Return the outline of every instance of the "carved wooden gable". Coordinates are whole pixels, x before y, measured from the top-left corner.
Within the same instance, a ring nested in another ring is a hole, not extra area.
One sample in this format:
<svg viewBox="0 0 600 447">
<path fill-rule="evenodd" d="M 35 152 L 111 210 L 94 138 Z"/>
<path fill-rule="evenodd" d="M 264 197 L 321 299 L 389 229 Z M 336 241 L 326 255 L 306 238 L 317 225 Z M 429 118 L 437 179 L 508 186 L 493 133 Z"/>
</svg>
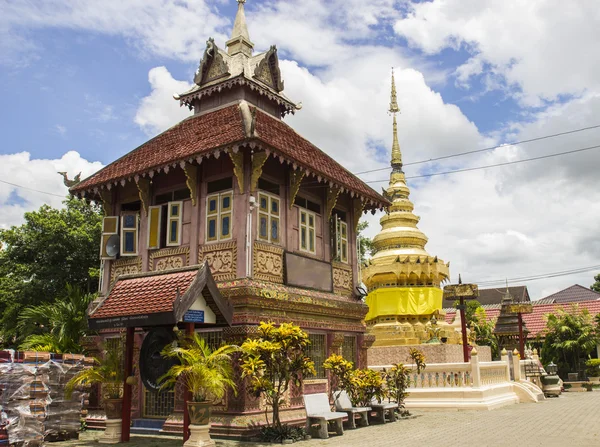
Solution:
<svg viewBox="0 0 600 447">
<path fill-rule="evenodd" d="M 224 77 L 229 76 L 229 68 L 221 53 L 219 51 L 217 46 L 214 42 L 214 39 L 210 38 L 207 42 L 207 46 L 205 50 L 204 54 L 194 78 L 195 83 L 200 86 L 211 81 Z"/>
<path fill-rule="evenodd" d="M 264 57 L 256 67 L 254 74 L 255 78 L 272 88 L 278 92 L 281 92 L 284 88 L 283 82 L 281 78 L 281 73 L 279 67 L 277 52 L 277 48 L 274 44 L 267 52 Z"/>
</svg>

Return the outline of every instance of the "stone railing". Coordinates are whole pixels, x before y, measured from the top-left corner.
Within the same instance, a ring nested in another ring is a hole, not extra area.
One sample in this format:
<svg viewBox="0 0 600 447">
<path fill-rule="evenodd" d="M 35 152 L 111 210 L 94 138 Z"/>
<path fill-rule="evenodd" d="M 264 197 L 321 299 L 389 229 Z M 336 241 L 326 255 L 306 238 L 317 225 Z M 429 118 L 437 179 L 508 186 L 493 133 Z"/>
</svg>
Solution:
<svg viewBox="0 0 600 447">
<path fill-rule="evenodd" d="M 503 355 L 501 361 L 485 362 L 479 362 L 476 350 L 473 350 L 470 362 L 464 363 L 441 363 L 427 364 L 426 369 L 417 374 L 416 365 L 404 365 L 412 371 L 410 375 L 411 383 L 409 389 L 430 388 L 476 388 L 510 382 L 510 369 L 508 356 Z M 373 366 L 369 369 L 377 370 L 390 369 L 391 365 L 386 366 Z"/>
</svg>

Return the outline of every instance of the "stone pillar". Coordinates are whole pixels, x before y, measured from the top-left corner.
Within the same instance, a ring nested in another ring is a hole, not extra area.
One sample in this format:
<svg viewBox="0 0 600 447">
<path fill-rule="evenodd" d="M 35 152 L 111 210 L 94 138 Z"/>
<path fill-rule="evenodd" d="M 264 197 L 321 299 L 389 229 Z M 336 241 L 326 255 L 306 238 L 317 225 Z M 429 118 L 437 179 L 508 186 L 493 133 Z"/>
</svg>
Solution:
<svg viewBox="0 0 600 447">
<path fill-rule="evenodd" d="M 368 349 L 374 344 L 375 340 L 375 336 L 370 334 L 362 334 L 357 336 L 358 352 L 359 357 L 358 360 L 358 368 L 367 368 L 369 364 L 368 361 Z"/>
<path fill-rule="evenodd" d="M 477 351 L 474 347 L 471 352 L 471 373 L 473 388 L 481 388 L 481 376 L 480 372 L 478 355 Z"/>
<path fill-rule="evenodd" d="M 501 361 L 505 363 L 506 367 L 506 379 L 509 383 L 511 380 L 510 367 L 510 363 L 508 354 L 505 348 L 503 348 L 501 352 Z"/>
<path fill-rule="evenodd" d="M 521 380 L 520 354 L 517 349 L 514 349 L 513 354 L 513 360 L 514 378 L 515 382 L 520 382 Z"/>
</svg>

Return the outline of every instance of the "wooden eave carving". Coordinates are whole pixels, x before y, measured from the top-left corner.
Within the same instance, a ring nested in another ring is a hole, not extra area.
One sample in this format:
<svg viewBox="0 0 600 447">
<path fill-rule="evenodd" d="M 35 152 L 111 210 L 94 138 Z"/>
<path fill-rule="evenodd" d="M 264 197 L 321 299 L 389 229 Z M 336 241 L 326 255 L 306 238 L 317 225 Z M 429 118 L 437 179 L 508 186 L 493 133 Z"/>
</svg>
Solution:
<svg viewBox="0 0 600 447">
<path fill-rule="evenodd" d="M 336 186 L 327 189 L 326 208 L 326 212 L 325 217 L 328 222 L 331 217 L 332 211 L 335 206 L 337 202 L 338 197 L 340 193 L 340 188 Z"/>
<path fill-rule="evenodd" d="M 187 163 L 183 167 L 186 178 L 186 184 L 190 192 L 191 201 L 193 206 L 196 206 L 197 200 L 197 195 L 198 173 L 198 167 L 199 166 Z"/>
<path fill-rule="evenodd" d="M 244 193 L 244 155 L 242 151 L 237 151 L 239 152 L 234 153 L 230 150 L 229 155 L 232 162 L 234 174 L 237 180 L 240 193 Z"/>
<path fill-rule="evenodd" d="M 262 173 L 262 169 L 269 155 L 265 152 L 258 152 L 253 154 L 252 159 L 252 167 L 250 187 L 250 191 L 252 192 L 256 191 L 258 180 Z"/>
<path fill-rule="evenodd" d="M 101 189 L 100 188 L 99 193 L 102 203 L 104 214 L 105 216 L 109 216 L 112 215 L 113 203 L 112 193 L 110 190 L 106 189 Z"/>
<path fill-rule="evenodd" d="M 150 184 L 150 180 L 147 178 L 139 178 L 136 184 L 138 189 L 140 201 L 141 201 L 144 212 L 147 217 L 148 214 L 148 209 L 151 204 Z"/>
<path fill-rule="evenodd" d="M 301 170 L 293 170 L 290 172 L 289 203 L 289 208 L 292 209 L 295 199 L 300 187 L 302 180 L 305 175 L 305 171 Z"/>
</svg>

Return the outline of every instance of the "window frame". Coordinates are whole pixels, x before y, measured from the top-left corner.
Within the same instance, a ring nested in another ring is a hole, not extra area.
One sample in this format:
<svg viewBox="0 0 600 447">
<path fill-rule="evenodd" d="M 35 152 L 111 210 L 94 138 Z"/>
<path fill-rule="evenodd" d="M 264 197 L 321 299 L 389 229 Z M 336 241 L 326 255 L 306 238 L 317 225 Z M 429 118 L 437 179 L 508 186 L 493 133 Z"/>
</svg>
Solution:
<svg viewBox="0 0 600 447">
<path fill-rule="evenodd" d="M 166 204 L 167 206 L 167 217 L 166 238 L 165 245 L 168 247 L 179 246 L 181 245 L 182 235 L 183 205 L 183 201 L 171 201 Z M 173 221 L 177 221 L 177 237 L 176 241 L 172 242 L 171 239 L 171 232 L 172 228 L 171 224 Z M 176 205 L 180 208 L 177 216 L 173 217 L 171 213 L 172 211 L 172 207 Z"/>
<path fill-rule="evenodd" d="M 333 224 L 333 230 L 334 254 L 333 259 L 341 263 L 349 264 L 350 260 L 349 251 L 349 241 L 348 224 L 344 219 L 340 218 L 338 214 L 334 213 L 332 214 Z M 345 258 L 344 255 L 344 246 L 345 248 Z"/>
<path fill-rule="evenodd" d="M 139 227 L 140 217 L 139 212 L 122 212 L 121 215 L 120 243 L 120 256 L 139 256 Z M 124 238 L 126 232 L 133 232 L 134 236 L 135 252 L 126 253 L 124 249 L 125 247 L 125 236 Z M 134 228 L 129 227 L 125 229 L 124 221 L 127 216 L 135 216 L 135 223 Z"/>
<path fill-rule="evenodd" d="M 258 209 L 257 226 L 257 239 L 260 241 L 275 244 L 281 244 L 282 239 L 281 228 L 281 197 L 259 189 L 258 194 L 258 204 L 257 211 Z M 260 232 L 261 218 L 261 214 L 267 218 L 267 237 L 265 238 L 261 236 Z M 276 219 L 277 223 L 277 232 L 278 238 L 275 240 L 272 239 L 272 222 Z M 261 196 L 267 197 L 267 210 L 265 211 L 261 209 Z M 272 210 L 272 205 L 273 201 L 277 201 L 277 213 L 275 214 Z"/>
<path fill-rule="evenodd" d="M 206 213 L 205 220 L 205 243 L 210 243 L 231 240 L 233 236 L 233 204 L 234 194 L 233 189 L 230 189 L 209 194 L 206 196 L 205 209 Z M 224 217 L 229 217 L 229 230 L 226 236 L 222 236 L 222 223 Z M 215 237 L 210 239 L 209 232 L 209 227 L 211 219 L 215 219 Z M 209 210 L 209 201 L 217 197 L 217 206 L 215 211 L 211 213 Z M 229 207 L 224 210 L 222 208 L 222 198 L 229 196 L 230 202 Z"/>
<path fill-rule="evenodd" d="M 298 218 L 299 236 L 299 251 L 311 254 L 316 255 L 317 242 L 316 231 L 317 222 L 316 213 L 305 208 L 298 206 L 299 212 Z M 306 231 L 306 248 L 302 248 L 302 235 L 303 227 Z M 313 250 L 310 250 L 310 244 L 311 240 L 310 236 L 310 232 L 311 228 L 313 231 Z M 302 220 L 302 216 L 304 213 L 306 216 L 306 221 L 303 225 Z M 311 227 L 309 223 L 311 216 L 313 219 L 313 226 Z"/>
</svg>

